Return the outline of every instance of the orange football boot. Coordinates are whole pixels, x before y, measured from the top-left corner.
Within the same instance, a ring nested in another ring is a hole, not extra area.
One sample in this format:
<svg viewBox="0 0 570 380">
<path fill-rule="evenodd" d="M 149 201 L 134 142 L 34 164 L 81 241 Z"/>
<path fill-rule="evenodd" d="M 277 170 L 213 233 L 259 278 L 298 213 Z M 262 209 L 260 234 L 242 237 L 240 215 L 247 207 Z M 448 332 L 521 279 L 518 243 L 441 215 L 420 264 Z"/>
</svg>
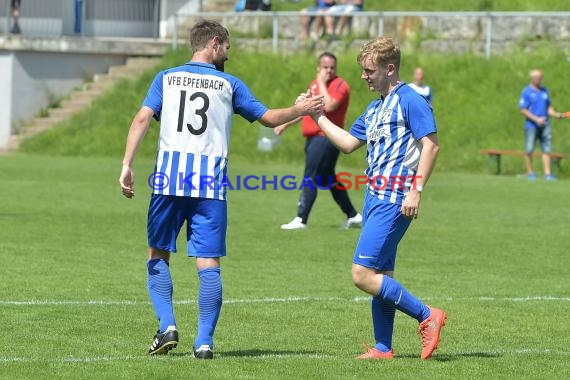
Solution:
<svg viewBox="0 0 570 380">
<path fill-rule="evenodd" d="M 430 315 L 427 319 L 420 323 L 418 334 L 421 334 L 422 338 L 422 348 L 421 359 L 425 360 L 430 358 L 435 350 L 437 349 L 440 338 L 441 331 L 447 318 L 447 314 L 443 310 L 431 307 L 429 307 L 430 311 Z"/>
<path fill-rule="evenodd" d="M 368 350 L 365 353 L 357 357 L 357 359 L 393 359 L 394 355 L 394 352 L 392 348 L 389 352 L 384 352 L 380 351 L 374 347 L 369 347 L 366 343 L 364 347 Z"/>
</svg>

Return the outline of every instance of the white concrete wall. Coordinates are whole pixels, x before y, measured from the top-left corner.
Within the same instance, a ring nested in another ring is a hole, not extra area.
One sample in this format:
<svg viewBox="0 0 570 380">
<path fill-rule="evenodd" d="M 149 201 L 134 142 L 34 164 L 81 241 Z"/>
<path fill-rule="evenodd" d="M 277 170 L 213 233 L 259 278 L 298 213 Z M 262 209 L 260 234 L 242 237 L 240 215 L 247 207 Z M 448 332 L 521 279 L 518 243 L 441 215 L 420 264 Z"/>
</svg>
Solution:
<svg viewBox="0 0 570 380">
<path fill-rule="evenodd" d="M 178 13 L 183 14 L 190 14 L 198 11 L 200 2 L 199 0 L 162 0 L 161 5 L 160 14 L 159 37 L 164 38 L 171 37 L 174 29 L 174 24 L 175 20 L 174 15 Z M 178 25 L 182 25 L 185 21 L 184 17 L 180 17 L 178 20 Z"/>
<path fill-rule="evenodd" d="M 9 139 L 11 131 L 16 130 L 22 125 L 33 119 L 39 112 L 53 101 L 66 95 L 75 87 L 80 85 L 95 74 L 107 72 L 109 66 L 124 64 L 126 57 L 117 55 L 20 51 L 14 52 L 0 51 L 0 105 L 0 147 L 5 147 Z"/>
<path fill-rule="evenodd" d="M 11 122 L 12 96 L 12 70 L 13 54 L 4 51 L 0 51 L 0 128 L 0 147 L 6 146 L 10 138 L 11 130 Z"/>
</svg>

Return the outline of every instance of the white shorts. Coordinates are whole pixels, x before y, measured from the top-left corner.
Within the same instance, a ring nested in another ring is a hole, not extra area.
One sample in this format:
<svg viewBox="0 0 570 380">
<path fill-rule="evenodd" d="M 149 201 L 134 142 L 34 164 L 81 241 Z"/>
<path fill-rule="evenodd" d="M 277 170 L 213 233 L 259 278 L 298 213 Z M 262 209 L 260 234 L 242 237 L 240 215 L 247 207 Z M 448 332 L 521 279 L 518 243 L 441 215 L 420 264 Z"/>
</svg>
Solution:
<svg viewBox="0 0 570 380">
<path fill-rule="evenodd" d="M 361 6 L 354 5 L 348 4 L 350 5 L 344 4 L 340 4 L 342 5 L 335 5 L 329 8 L 327 12 L 337 14 L 347 14 L 360 11 L 363 10 Z"/>
</svg>

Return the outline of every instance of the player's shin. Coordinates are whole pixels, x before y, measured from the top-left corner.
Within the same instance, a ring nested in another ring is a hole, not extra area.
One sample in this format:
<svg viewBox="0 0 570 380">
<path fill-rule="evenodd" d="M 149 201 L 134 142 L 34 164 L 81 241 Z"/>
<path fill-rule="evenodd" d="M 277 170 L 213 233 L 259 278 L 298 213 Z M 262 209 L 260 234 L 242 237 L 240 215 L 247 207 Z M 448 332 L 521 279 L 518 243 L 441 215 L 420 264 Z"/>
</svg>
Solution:
<svg viewBox="0 0 570 380">
<path fill-rule="evenodd" d="M 430 314 L 429 308 L 418 299 L 412 295 L 399 283 L 395 280 L 389 277 L 384 275 L 382 279 L 382 283 L 378 295 L 378 297 L 385 301 L 393 303 L 396 309 L 403 312 L 421 322 L 428 318 Z"/>
<path fill-rule="evenodd" d="M 395 311 L 396 311 L 395 307 L 392 303 L 384 301 L 378 297 L 372 297 L 371 307 L 372 311 L 372 318 L 375 340 L 375 348 L 382 352 L 389 352 L 392 348 L 392 341 L 394 325 Z"/>
<path fill-rule="evenodd" d="M 147 276 L 147 282 L 149 295 L 154 309 L 160 324 L 160 332 L 164 332 L 170 326 L 175 326 L 176 324 L 173 311 L 172 301 L 173 285 L 169 269 L 169 264 L 167 260 L 161 259 L 152 259 L 147 261 L 148 278 Z"/>
<path fill-rule="evenodd" d="M 200 280 L 198 303 L 199 308 L 198 329 L 198 333 L 194 345 L 196 349 L 204 345 L 207 345 L 213 348 L 213 336 L 222 306 L 222 285 L 220 272 L 220 268 L 207 268 L 198 271 L 198 275 Z"/>
</svg>

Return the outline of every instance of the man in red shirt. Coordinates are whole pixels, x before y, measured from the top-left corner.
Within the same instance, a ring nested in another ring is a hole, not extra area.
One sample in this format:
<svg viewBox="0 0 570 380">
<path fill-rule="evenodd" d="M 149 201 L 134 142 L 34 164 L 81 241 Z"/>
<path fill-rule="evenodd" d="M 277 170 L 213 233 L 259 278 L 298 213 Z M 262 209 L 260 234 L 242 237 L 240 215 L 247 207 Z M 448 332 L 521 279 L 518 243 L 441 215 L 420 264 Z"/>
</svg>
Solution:
<svg viewBox="0 0 570 380">
<path fill-rule="evenodd" d="M 305 151 L 306 157 L 302 190 L 298 205 L 297 216 L 289 223 L 282 225 L 282 229 L 289 230 L 302 229 L 306 228 L 309 214 L 317 196 L 318 189 L 329 189 L 335 201 L 346 215 L 345 228 L 362 225 L 362 217 L 354 208 L 344 187 L 336 181 L 335 167 L 340 151 L 326 138 L 321 130 L 310 116 L 306 116 L 275 128 L 275 133 L 279 135 L 290 126 L 301 121 L 302 133 L 306 138 Z M 332 53 L 326 52 L 319 56 L 316 79 L 312 81 L 309 87 L 313 92 L 324 96 L 324 107 L 325 115 L 338 126 L 344 127 L 345 118 L 348 107 L 350 89 L 345 80 L 336 75 L 336 58 Z"/>
</svg>

